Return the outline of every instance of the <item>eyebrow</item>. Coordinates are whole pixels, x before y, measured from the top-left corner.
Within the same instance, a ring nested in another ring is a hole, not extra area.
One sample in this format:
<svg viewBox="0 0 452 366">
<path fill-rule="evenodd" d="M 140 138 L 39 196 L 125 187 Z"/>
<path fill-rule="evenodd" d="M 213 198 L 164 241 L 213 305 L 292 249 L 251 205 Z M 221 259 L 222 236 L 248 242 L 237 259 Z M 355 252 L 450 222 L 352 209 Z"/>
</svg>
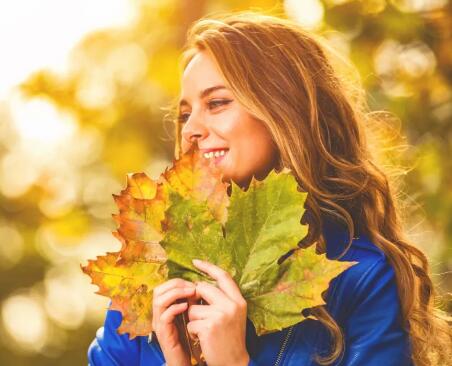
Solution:
<svg viewBox="0 0 452 366">
<path fill-rule="evenodd" d="M 199 93 L 199 96 L 201 99 L 204 98 L 213 92 L 220 89 L 226 89 L 226 87 L 222 85 L 217 85 L 208 88 L 204 90 Z M 188 101 L 184 99 L 181 99 L 179 103 L 179 107 L 189 105 Z"/>
</svg>

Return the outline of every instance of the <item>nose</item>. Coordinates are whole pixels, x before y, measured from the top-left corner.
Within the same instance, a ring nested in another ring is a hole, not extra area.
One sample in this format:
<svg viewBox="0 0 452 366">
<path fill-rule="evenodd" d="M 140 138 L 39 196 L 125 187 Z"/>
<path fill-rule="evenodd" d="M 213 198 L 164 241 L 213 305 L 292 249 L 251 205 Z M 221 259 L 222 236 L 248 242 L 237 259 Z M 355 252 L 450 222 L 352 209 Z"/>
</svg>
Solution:
<svg viewBox="0 0 452 366">
<path fill-rule="evenodd" d="M 187 143 L 191 144 L 198 141 L 204 139 L 208 135 L 208 131 L 205 125 L 202 120 L 202 117 L 195 115 L 193 112 L 185 123 L 181 131 L 182 137 Z"/>
</svg>

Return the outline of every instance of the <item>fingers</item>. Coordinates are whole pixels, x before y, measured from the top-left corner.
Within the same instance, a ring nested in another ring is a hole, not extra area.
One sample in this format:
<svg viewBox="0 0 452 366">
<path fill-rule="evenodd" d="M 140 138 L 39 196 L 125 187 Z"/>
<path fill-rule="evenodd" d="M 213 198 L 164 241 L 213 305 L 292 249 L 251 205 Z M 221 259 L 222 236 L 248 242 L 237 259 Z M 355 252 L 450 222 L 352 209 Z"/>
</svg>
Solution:
<svg viewBox="0 0 452 366">
<path fill-rule="evenodd" d="M 168 290 L 164 293 L 158 296 L 154 295 L 154 299 L 153 303 L 155 311 L 159 312 L 159 311 L 168 307 L 177 300 L 193 296 L 195 293 L 195 287 L 177 287 Z"/>
<path fill-rule="evenodd" d="M 206 322 L 203 320 L 195 320 L 187 323 L 187 331 L 193 336 L 198 336 L 200 332 L 202 332 L 206 326 Z"/>
<path fill-rule="evenodd" d="M 218 311 L 213 308 L 212 306 L 208 305 L 191 305 L 188 310 L 188 316 L 190 321 L 206 319 L 218 312 Z"/>
<path fill-rule="evenodd" d="M 170 306 L 162 313 L 160 317 L 160 321 L 165 324 L 169 324 L 173 322 L 176 316 L 177 315 L 185 311 L 186 310 L 188 305 L 187 302 L 182 302 L 184 303 L 180 303 L 174 304 Z"/>
<path fill-rule="evenodd" d="M 177 279 L 172 279 L 154 288 L 152 310 L 153 316 L 152 325 L 155 330 L 159 324 L 166 324 L 171 323 L 176 315 L 186 310 L 188 305 L 187 305 L 186 301 L 182 303 L 172 304 L 179 299 L 189 299 L 195 295 L 195 285 L 191 282 L 176 278 Z"/>
<path fill-rule="evenodd" d="M 178 287 L 176 288 L 191 287 L 195 287 L 195 285 L 191 282 L 178 278 L 174 278 L 165 282 L 162 284 L 155 287 L 153 292 L 154 296 L 158 296 L 173 288 Z"/>
<path fill-rule="evenodd" d="M 210 284 L 206 282 L 198 282 L 196 285 L 196 295 L 195 293 L 196 298 L 201 298 L 207 301 L 211 305 L 215 305 L 221 307 L 225 305 L 232 303 L 232 301 L 221 289 Z"/>
<path fill-rule="evenodd" d="M 234 301 L 240 301 L 242 297 L 240 290 L 230 274 L 219 267 L 213 264 L 206 261 L 195 260 L 192 261 L 195 267 L 206 273 L 212 278 L 216 280 L 219 288 L 231 299 Z"/>
</svg>

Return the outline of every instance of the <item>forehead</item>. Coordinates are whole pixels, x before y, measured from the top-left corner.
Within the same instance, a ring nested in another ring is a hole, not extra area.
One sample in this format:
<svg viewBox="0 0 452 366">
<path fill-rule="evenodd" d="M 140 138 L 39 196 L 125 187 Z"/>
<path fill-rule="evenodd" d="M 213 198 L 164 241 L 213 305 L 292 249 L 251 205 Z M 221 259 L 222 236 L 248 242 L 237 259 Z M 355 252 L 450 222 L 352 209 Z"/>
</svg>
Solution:
<svg viewBox="0 0 452 366">
<path fill-rule="evenodd" d="M 224 84 L 225 82 L 214 60 L 205 52 L 198 52 L 189 62 L 183 73 L 181 83 L 182 99 L 188 95 L 218 84 Z"/>
</svg>

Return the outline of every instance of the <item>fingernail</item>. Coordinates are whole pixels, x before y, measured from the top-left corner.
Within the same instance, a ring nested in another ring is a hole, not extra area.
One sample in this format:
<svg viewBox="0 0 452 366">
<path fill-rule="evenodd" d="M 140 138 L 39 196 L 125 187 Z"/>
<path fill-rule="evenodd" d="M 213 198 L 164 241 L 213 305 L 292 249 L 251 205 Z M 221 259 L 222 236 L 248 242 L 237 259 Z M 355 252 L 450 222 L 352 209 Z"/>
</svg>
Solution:
<svg viewBox="0 0 452 366">
<path fill-rule="evenodd" d="M 198 265 L 202 263 L 202 261 L 198 259 L 193 259 L 192 262 L 194 265 Z"/>
</svg>

